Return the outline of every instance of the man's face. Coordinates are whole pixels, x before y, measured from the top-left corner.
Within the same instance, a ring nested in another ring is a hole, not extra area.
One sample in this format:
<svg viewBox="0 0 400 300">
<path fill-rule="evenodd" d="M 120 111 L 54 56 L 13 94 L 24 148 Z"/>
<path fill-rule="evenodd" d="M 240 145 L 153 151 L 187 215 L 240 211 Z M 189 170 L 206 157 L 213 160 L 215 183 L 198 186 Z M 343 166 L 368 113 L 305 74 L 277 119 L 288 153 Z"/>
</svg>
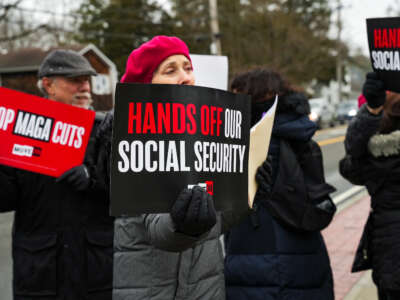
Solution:
<svg viewBox="0 0 400 300">
<path fill-rule="evenodd" d="M 88 109 L 92 101 L 90 91 L 91 91 L 90 84 L 90 76 L 84 75 L 85 76 L 69 77 L 57 76 L 49 78 L 45 77 L 42 79 L 43 85 L 49 95 L 49 99 L 79 107 L 83 108 Z"/>
</svg>

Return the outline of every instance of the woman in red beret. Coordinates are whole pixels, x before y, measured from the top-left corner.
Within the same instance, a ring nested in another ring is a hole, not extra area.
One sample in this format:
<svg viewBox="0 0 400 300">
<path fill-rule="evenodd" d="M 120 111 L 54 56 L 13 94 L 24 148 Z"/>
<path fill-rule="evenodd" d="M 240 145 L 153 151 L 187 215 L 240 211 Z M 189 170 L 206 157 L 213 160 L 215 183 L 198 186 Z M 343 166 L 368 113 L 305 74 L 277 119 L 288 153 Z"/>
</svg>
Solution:
<svg viewBox="0 0 400 300">
<path fill-rule="evenodd" d="M 219 237 L 228 224 L 227 218 L 216 214 L 211 196 L 198 186 L 191 189 L 184 189 L 177 198 L 169 214 L 143 214 L 136 217 L 120 217 L 115 220 L 113 299 L 160 299 L 164 300 L 175 299 L 212 299 L 219 300 L 225 299 L 225 287 L 223 271 L 223 257 Z M 177 37 L 157 36 L 136 49 L 130 54 L 126 66 L 126 71 L 121 80 L 124 83 L 145 83 L 194 85 L 195 81 L 191 60 L 186 44 Z M 102 146 L 99 171 L 106 180 L 104 186 L 109 186 L 109 166 L 112 114 L 108 114 L 98 135 Z"/>
<path fill-rule="evenodd" d="M 121 80 L 122 83 L 148 83 L 171 84 L 177 84 L 194 85 L 195 81 L 191 60 L 188 48 L 182 40 L 176 37 L 160 36 L 156 36 L 151 40 L 143 44 L 138 48 L 132 51 L 126 63 L 126 71 Z"/>
</svg>

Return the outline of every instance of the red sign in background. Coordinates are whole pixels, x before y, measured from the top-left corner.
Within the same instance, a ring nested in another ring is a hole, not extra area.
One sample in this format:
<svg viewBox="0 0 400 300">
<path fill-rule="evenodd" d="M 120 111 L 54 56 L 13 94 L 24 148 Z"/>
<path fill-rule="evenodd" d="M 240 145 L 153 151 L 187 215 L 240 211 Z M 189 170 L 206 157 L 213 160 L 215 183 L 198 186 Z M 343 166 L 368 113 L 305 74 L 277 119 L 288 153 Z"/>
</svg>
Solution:
<svg viewBox="0 0 400 300">
<path fill-rule="evenodd" d="M 0 87 L 0 163 L 9 166 L 56 177 L 72 167 L 82 164 L 89 139 L 95 116 L 95 112 L 20 92 Z"/>
</svg>

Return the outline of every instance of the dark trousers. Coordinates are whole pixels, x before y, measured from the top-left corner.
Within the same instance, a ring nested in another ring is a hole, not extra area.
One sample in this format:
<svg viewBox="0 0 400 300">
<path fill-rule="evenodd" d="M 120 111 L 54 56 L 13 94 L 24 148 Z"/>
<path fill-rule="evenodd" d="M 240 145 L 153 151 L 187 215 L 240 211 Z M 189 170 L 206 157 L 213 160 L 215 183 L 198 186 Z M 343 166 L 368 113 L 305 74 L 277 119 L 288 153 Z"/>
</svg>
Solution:
<svg viewBox="0 0 400 300">
<path fill-rule="evenodd" d="M 386 290 L 378 288 L 378 296 L 379 300 L 399 300 L 400 298 L 400 291 L 396 290 Z"/>
</svg>

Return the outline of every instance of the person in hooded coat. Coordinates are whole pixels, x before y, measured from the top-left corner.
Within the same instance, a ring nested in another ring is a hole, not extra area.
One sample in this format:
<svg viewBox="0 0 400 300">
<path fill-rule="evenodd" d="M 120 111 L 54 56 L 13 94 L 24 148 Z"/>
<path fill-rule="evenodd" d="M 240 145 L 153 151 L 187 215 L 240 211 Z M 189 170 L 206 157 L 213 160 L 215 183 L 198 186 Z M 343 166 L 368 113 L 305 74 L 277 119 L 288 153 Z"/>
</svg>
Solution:
<svg viewBox="0 0 400 300">
<path fill-rule="evenodd" d="M 386 92 L 384 83 L 375 72 L 367 73 L 366 80 L 363 87 L 363 94 L 368 102 L 362 105 L 358 113 L 349 125 L 346 135 L 345 141 L 346 157 L 340 161 L 340 172 L 344 178 L 357 185 L 365 185 L 371 197 L 371 211 L 364 230 L 364 238 L 361 244 L 363 251 L 361 256 L 356 258 L 355 262 L 365 260 L 364 269 L 372 267 L 372 278 L 377 287 L 380 300 L 387 300 L 400 299 L 400 254 L 399 250 L 400 244 L 400 187 L 399 183 L 400 167 L 400 94 L 392 92 Z"/>
<path fill-rule="evenodd" d="M 257 69 L 241 75 L 232 81 L 231 87 L 234 91 L 248 94 L 252 96 L 252 124 L 253 126 L 272 105 L 276 94 L 279 96 L 268 155 L 268 159 L 272 162 L 272 183 L 267 185 L 261 176 L 256 176 L 259 186 L 253 203 L 253 213 L 239 225 L 232 228 L 226 235 L 225 241 L 226 247 L 225 270 L 227 300 L 276 300 L 280 299 L 291 300 L 330 300 L 334 299 L 332 274 L 329 259 L 323 238 L 319 231 L 307 232 L 299 232 L 285 226 L 270 213 L 267 204 L 271 196 L 271 192 L 277 180 L 281 156 L 280 147 L 282 139 L 289 141 L 291 145 L 302 145 L 310 140 L 318 127 L 308 117 L 310 110 L 307 98 L 290 87 L 282 78 L 279 73 L 265 69 Z M 245 80 L 248 84 L 242 84 L 240 80 Z"/>
</svg>

